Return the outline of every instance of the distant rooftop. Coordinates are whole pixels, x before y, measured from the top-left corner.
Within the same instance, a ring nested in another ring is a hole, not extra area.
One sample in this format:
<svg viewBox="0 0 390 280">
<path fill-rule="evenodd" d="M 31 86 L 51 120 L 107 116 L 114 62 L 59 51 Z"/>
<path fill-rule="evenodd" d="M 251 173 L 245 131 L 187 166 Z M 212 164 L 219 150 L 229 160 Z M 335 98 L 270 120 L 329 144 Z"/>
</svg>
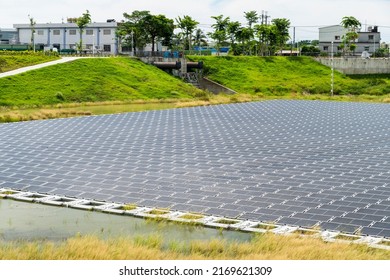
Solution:
<svg viewBox="0 0 390 280">
<path fill-rule="evenodd" d="M 62 28 L 67 27 L 71 28 L 78 27 L 76 23 L 67 23 L 63 22 L 65 23 L 39 23 L 35 24 L 35 28 L 49 28 L 47 27 L 54 28 Z M 118 26 L 118 23 L 114 21 L 109 21 L 111 22 L 94 22 L 90 24 L 87 25 L 87 28 L 100 27 L 114 27 Z M 32 25 L 28 24 L 14 24 L 13 27 L 17 29 L 21 29 L 25 28 L 30 29 Z"/>
</svg>

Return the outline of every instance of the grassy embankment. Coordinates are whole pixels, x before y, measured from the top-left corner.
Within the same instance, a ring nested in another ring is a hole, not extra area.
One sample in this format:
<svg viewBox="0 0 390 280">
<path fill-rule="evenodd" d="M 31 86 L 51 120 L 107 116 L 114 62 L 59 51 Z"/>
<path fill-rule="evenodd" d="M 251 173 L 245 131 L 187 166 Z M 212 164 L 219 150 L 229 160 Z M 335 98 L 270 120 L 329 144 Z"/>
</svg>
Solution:
<svg viewBox="0 0 390 280">
<path fill-rule="evenodd" d="M 390 251 L 370 248 L 365 245 L 338 243 L 326 243 L 320 239 L 295 236 L 282 236 L 271 234 L 257 235 L 252 241 L 244 243 L 213 240 L 205 242 L 195 241 L 188 243 L 178 241 L 164 244 L 163 238 L 157 235 L 145 236 L 140 236 L 133 238 L 117 238 L 104 240 L 94 236 L 75 237 L 59 243 L 45 241 L 0 243 L 0 260 L 78 260 L 122 260 L 127 259 L 132 260 L 220 260 L 224 259 L 235 260 L 254 260 L 258 259 L 273 260 L 390 260 Z"/>
<path fill-rule="evenodd" d="M 347 76 L 335 71 L 334 88 L 335 97 L 330 97 L 330 69 L 308 57 L 204 57 L 190 56 L 190 60 L 202 60 L 206 68 L 204 74 L 213 80 L 233 89 L 242 94 L 245 93 L 252 97 L 264 98 L 313 99 L 331 100 L 362 101 L 390 102 L 390 75 Z"/>
<path fill-rule="evenodd" d="M 237 95 L 214 95 L 205 93 L 170 76 L 164 72 L 135 60 L 125 58 L 87 59 L 54 66 L 11 77 L 0 79 L 0 122 L 66 117 L 70 116 L 115 113 L 216 104 L 265 100 L 270 99 L 291 99 L 390 102 L 390 75 L 346 76 L 336 72 L 335 79 L 335 97 L 330 97 L 330 69 L 306 57 L 289 58 L 281 57 L 202 57 L 191 56 L 191 60 L 203 60 L 205 64 L 205 74 L 212 79 L 237 91 Z"/>
<path fill-rule="evenodd" d="M 169 75 L 162 71 L 138 61 L 127 58 L 103 58 L 101 59 L 84 59 L 27 72 L 19 75 L 0 79 L 0 122 L 50 118 L 83 115 L 114 113 L 152 109 L 174 108 L 179 100 L 192 100 L 205 97 L 205 93 Z"/>
<path fill-rule="evenodd" d="M 4 51 L 0 51 L 0 73 L 10 71 L 24 67 L 34 65 L 51 61 L 59 59 L 59 56 L 54 54 L 49 56 L 44 54 L 40 52 L 18 52 Z"/>
</svg>

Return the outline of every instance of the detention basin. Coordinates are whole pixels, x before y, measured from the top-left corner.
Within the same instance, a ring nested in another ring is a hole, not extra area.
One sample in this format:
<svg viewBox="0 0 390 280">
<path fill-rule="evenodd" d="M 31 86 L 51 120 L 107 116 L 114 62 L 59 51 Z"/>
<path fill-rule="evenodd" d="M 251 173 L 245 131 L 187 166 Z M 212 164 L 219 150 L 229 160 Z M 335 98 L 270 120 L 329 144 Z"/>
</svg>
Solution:
<svg viewBox="0 0 390 280">
<path fill-rule="evenodd" d="M 94 235 L 100 238 L 147 236 L 156 234 L 162 237 L 166 243 L 173 241 L 177 241 L 188 242 L 198 240 L 210 240 L 214 239 L 241 242 L 249 242 L 254 236 L 253 234 L 236 231 L 226 230 L 221 230 L 190 225 L 170 223 L 164 221 L 160 222 L 127 216 L 108 214 L 99 212 L 78 210 L 70 208 L 58 207 L 32 203 L 22 202 L 6 199 L 0 199 L 0 241 L 16 241 L 20 240 L 35 241 L 39 240 L 60 241 L 79 235 Z"/>
</svg>

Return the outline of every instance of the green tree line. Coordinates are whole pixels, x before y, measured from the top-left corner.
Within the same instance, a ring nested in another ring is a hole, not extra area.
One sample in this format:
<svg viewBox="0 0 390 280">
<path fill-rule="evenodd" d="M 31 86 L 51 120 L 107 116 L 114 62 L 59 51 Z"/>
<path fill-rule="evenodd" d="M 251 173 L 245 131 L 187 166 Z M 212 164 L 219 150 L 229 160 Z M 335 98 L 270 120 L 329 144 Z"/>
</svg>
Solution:
<svg viewBox="0 0 390 280">
<path fill-rule="evenodd" d="M 150 43 L 152 46 L 152 51 L 156 51 L 156 42 L 161 41 L 163 45 L 175 49 L 184 51 L 208 45 L 208 39 L 211 39 L 214 47 L 219 51 L 221 47 L 230 47 L 234 55 L 273 55 L 279 50 L 283 49 L 289 37 L 290 20 L 284 18 L 277 18 L 272 20 L 271 23 L 265 22 L 261 18 L 256 11 L 245 12 L 244 16 L 246 20 L 246 24 L 242 24 L 237 21 L 231 21 L 229 17 L 221 15 L 210 17 L 215 21 L 212 25 L 212 31 L 206 34 L 203 30 L 199 28 L 199 22 L 187 15 L 177 17 L 176 19 L 170 19 L 163 15 L 154 15 L 147 11 L 140 11 L 136 10 L 131 13 L 123 13 L 125 19 L 119 24 L 118 35 L 122 42 L 122 45 L 127 46 L 133 50 L 141 49 Z M 179 28 L 179 32 L 174 32 Z"/>
</svg>

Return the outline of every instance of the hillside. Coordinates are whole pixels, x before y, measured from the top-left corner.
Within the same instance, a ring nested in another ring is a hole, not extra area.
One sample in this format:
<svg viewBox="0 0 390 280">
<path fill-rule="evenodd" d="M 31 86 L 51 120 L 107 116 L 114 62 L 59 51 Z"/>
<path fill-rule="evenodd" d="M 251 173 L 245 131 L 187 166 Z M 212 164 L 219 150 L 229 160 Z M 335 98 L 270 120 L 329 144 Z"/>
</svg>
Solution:
<svg viewBox="0 0 390 280">
<path fill-rule="evenodd" d="M 21 106 L 26 107 L 48 105 L 63 103 L 95 102 L 108 101 L 123 101 L 161 99 L 176 99 L 191 98 L 197 95 L 201 95 L 203 92 L 153 67 L 136 60 L 125 58 L 101 58 L 99 59 L 83 59 L 59 65 L 44 68 L 19 75 L 0 79 L 0 106 Z"/>
<path fill-rule="evenodd" d="M 36 53 L 32 52 L 20 52 L 0 51 L 0 73 L 9 71 L 28 66 L 30 66 L 51 61 L 58 59 L 59 57 L 56 55 L 49 56 L 39 52 Z"/>
<path fill-rule="evenodd" d="M 253 94 L 263 96 L 284 96 L 292 93 L 305 94 L 329 94 L 330 90 L 330 69 L 315 61 L 308 57 L 232 57 L 190 56 L 189 58 L 194 61 L 203 60 L 205 67 L 205 75 L 214 80 L 241 93 Z M 380 95 L 390 94 L 390 75 L 354 76 L 346 76 L 335 71 L 335 95 L 357 94 Z"/>
</svg>

